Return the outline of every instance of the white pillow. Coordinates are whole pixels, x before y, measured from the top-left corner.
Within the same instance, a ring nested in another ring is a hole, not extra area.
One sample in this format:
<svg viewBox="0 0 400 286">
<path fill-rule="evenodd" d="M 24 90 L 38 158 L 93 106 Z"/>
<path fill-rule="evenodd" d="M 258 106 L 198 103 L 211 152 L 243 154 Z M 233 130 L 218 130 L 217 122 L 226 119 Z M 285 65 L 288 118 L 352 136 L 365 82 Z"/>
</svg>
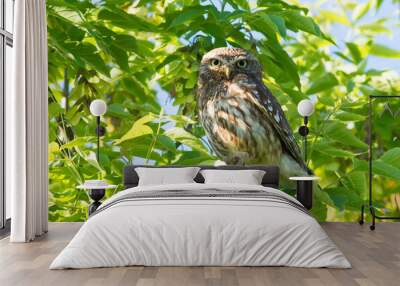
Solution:
<svg viewBox="0 0 400 286">
<path fill-rule="evenodd" d="M 229 183 L 240 184 L 257 185 L 261 185 L 264 176 L 266 172 L 261 170 L 220 170 L 211 169 L 207 170 L 203 170 L 199 173 L 203 176 L 205 180 L 205 184 L 216 183 Z"/>
<path fill-rule="evenodd" d="M 154 185 L 177 184 L 193 183 L 196 176 L 200 169 L 199 167 L 189 167 L 167 168 L 154 168 L 138 167 L 134 169 L 137 173 L 139 178 L 138 186 Z"/>
</svg>

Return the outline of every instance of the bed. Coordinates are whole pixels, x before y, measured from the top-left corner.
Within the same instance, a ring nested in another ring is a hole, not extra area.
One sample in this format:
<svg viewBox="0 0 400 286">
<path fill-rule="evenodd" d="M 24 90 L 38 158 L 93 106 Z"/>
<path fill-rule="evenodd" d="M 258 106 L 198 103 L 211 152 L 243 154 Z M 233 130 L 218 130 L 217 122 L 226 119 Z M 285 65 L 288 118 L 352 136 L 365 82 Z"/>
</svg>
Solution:
<svg viewBox="0 0 400 286">
<path fill-rule="evenodd" d="M 265 171 L 260 185 L 254 185 L 231 183 L 205 183 L 202 175 L 198 172 L 193 183 L 142 186 L 138 185 L 139 177 L 136 171 L 139 166 L 127 166 L 124 171 L 124 184 L 126 189 L 106 200 L 81 228 L 72 240 L 50 265 L 50 269 L 108 267 L 140 265 L 149 266 L 276 266 L 350 268 L 350 263 L 327 235 L 318 223 L 296 199 L 278 190 L 279 186 L 279 168 L 274 166 L 252 166 L 248 167 L 226 166 L 201 166 L 202 170 L 222 169 L 237 170 L 255 169 Z"/>
</svg>

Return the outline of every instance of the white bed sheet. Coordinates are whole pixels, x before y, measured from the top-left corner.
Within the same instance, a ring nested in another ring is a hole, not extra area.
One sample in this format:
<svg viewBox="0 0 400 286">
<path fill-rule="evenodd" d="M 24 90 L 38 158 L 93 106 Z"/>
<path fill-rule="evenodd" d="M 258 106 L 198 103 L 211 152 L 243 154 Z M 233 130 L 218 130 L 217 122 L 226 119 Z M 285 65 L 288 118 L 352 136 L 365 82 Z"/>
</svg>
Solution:
<svg viewBox="0 0 400 286">
<path fill-rule="evenodd" d="M 92 217 L 86 222 L 68 245 L 51 264 L 50 269 L 108 267 L 135 265 L 156 266 L 279 266 L 349 268 L 352 266 L 314 218 L 289 205 L 257 199 L 207 198 L 195 198 L 175 199 L 171 198 L 121 202 L 106 209 Z M 255 185 L 207 184 L 198 183 L 162 186 L 147 186 L 132 188 L 119 193 L 106 201 L 104 205 L 130 192 L 162 190 L 202 190 L 206 188 L 214 188 L 229 190 L 262 190 L 286 196 L 291 200 L 296 200 L 278 190 Z"/>
</svg>

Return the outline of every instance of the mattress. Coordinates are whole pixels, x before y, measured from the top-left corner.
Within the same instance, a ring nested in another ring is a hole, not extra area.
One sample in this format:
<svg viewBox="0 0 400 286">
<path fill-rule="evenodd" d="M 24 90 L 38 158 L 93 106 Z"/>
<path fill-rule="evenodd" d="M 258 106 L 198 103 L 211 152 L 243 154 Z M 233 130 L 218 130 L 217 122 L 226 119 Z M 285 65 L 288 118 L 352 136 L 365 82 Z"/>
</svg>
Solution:
<svg viewBox="0 0 400 286">
<path fill-rule="evenodd" d="M 50 265 L 50 269 L 110 267 L 141 265 L 148 266 L 276 266 L 311 267 L 350 268 L 350 263 L 327 235 L 318 223 L 296 199 L 278 190 L 264 186 L 232 184 L 193 184 L 136 187 L 120 192 L 104 202 L 101 206 L 84 224 L 72 240 Z"/>
</svg>

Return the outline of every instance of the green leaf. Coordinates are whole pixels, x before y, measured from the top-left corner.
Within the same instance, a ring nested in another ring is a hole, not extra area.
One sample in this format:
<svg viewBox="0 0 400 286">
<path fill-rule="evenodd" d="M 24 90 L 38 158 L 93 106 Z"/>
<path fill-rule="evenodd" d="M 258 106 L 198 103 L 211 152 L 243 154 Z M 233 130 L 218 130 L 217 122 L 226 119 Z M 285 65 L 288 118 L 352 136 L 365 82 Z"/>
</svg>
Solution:
<svg viewBox="0 0 400 286">
<path fill-rule="evenodd" d="M 127 51 L 125 51 L 119 47 L 113 44 L 112 44 L 110 45 L 109 46 L 109 50 L 111 55 L 114 59 L 115 61 L 122 70 L 129 71 L 129 65 L 128 56 L 126 52 Z"/>
<path fill-rule="evenodd" d="M 160 156 L 161 155 L 156 152 L 150 152 L 149 154 L 150 144 L 146 144 L 146 145 L 140 143 L 140 138 L 137 138 L 129 142 L 123 142 L 121 145 L 121 153 L 130 158 L 133 157 L 137 157 L 142 158 L 148 160 L 152 160 L 159 164 L 165 163 L 164 162 L 164 158 Z"/>
<path fill-rule="evenodd" d="M 153 32 L 157 30 L 157 26 L 135 15 L 126 13 L 123 9 L 112 9 L 103 8 L 99 10 L 97 16 L 98 20 L 108 21 L 112 24 L 118 27 L 125 29 L 129 29 L 137 31 Z"/>
<path fill-rule="evenodd" d="M 362 195 L 366 192 L 368 187 L 367 183 L 367 179 L 366 172 L 356 171 L 354 171 L 347 174 L 346 177 L 349 183 L 344 186 L 350 191 L 354 191 L 358 194 Z"/>
<path fill-rule="evenodd" d="M 202 152 L 196 151 L 184 151 L 186 152 L 182 152 L 178 157 L 177 160 L 173 161 L 174 166 L 175 165 L 197 165 L 206 164 L 206 162 L 212 161 L 214 158 L 211 156 Z"/>
<path fill-rule="evenodd" d="M 79 137 L 75 139 L 74 139 L 67 143 L 62 145 L 60 148 L 60 150 L 69 149 L 77 147 L 83 147 L 87 144 L 93 141 L 96 138 L 93 136 L 86 136 L 84 137 Z"/>
<path fill-rule="evenodd" d="M 347 56 L 341 52 L 336 51 L 335 53 L 334 51 L 334 54 L 349 62 L 353 62 L 352 59 Z"/>
<path fill-rule="evenodd" d="M 346 127 L 343 123 L 337 121 L 335 122 L 331 122 L 326 125 L 325 131 L 325 135 L 334 140 L 343 144 L 351 146 L 362 149 L 366 149 L 367 148 L 367 144 L 359 139 L 356 135 L 354 135 L 352 131 Z"/>
<path fill-rule="evenodd" d="M 305 14 L 309 13 L 308 12 L 308 9 L 304 7 L 299 7 L 301 6 L 289 4 L 282 0 L 257 0 L 257 4 L 260 8 L 261 6 L 268 7 L 274 7 L 275 9 L 284 10 L 296 10 L 300 11 Z"/>
<path fill-rule="evenodd" d="M 323 34 L 321 32 L 319 27 L 314 21 L 311 17 L 304 16 L 299 13 L 300 12 L 294 11 L 288 11 L 284 13 L 286 21 L 290 23 L 290 26 L 295 27 L 293 28 L 298 29 L 314 35 L 323 38 Z"/>
<path fill-rule="evenodd" d="M 306 92 L 307 95 L 314 94 L 334 87 L 339 84 L 339 83 L 336 77 L 331 73 L 326 73 L 326 74 L 319 78 L 313 81 L 310 87 Z"/>
<path fill-rule="evenodd" d="M 131 76 L 132 77 L 124 77 L 122 81 L 127 91 L 132 94 L 136 97 L 142 99 L 142 100 L 146 100 L 146 92 L 144 87 L 135 77 Z"/>
<path fill-rule="evenodd" d="M 171 152 L 176 152 L 176 146 L 175 142 L 168 137 L 162 134 L 163 135 L 158 135 L 156 145 L 159 148 L 163 150 L 167 150 Z"/>
<path fill-rule="evenodd" d="M 60 151 L 59 145 L 55 142 L 50 142 L 48 145 L 48 160 L 51 161 L 55 160 L 56 159 L 55 154 Z"/>
<path fill-rule="evenodd" d="M 175 127 L 168 130 L 164 133 L 164 135 L 169 137 L 174 140 L 186 145 L 194 149 L 194 151 L 199 151 L 209 155 L 209 151 L 205 148 L 200 139 L 191 134 L 182 128 L 176 127 Z"/>
<path fill-rule="evenodd" d="M 327 190 L 331 199 L 332 200 L 335 207 L 341 210 L 344 210 L 346 205 L 348 195 L 349 191 L 346 188 L 342 187 L 338 187 L 336 188 L 331 188 Z"/>
<path fill-rule="evenodd" d="M 52 102 L 54 103 L 49 103 L 48 108 L 48 113 L 49 117 L 53 117 L 58 115 L 64 111 L 63 109 L 58 102 Z"/>
<path fill-rule="evenodd" d="M 361 25 L 357 28 L 359 29 L 361 33 L 368 35 L 385 34 L 392 35 L 392 31 L 389 29 L 385 27 L 384 23 L 378 22 L 374 22 L 376 23 L 370 23 L 362 25 Z"/>
<path fill-rule="evenodd" d="M 368 161 L 364 160 L 356 159 L 358 158 L 353 158 L 353 171 L 361 171 L 365 172 L 368 171 Z"/>
<path fill-rule="evenodd" d="M 76 212 L 76 213 L 63 216 L 62 219 L 63 222 L 76 222 L 83 221 L 86 219 L 84 218 L 83 218 L 81 213 L 80 212 Z"/>
<path fill-rule="evenodd" d="M 338 13 L 338 11 L 334 11 L 324 10 L 319 13 L 321 17 L 325 20 L 330 20 L 328 21 L 333 22 L 345 25 L 346 26 L 350 26 L 351 24 L 346 15 L 344 14 Z"/>
<path fill-rule="evenodd" d="M 362 60 L 362 57 L 361 52 L 359 48 L 356 44 L 351 42 L 347 42 L 346 45 L 349 50 L 352 57 L 355 63 L 359 64 Z"/>
<path fill-rule="evenodd" d="M 91 166 L 92 166 L 96 168 L 98 172 L 103 173 L 104 173 L 104 171 L 97 160 L 96 155 L 97 154 L 91 151 L 92 152 L 87 153 L 89 154 L 83 157 Z M 105 158 L 104 154 L 103 153 L 102 157 Z"/>
<path fill-rule="evenodd" d="M 318 201 L 323 202 L 323 203 L 328 205 L 333 206 L 334 204 L 329 195 L 325 190 L 323 190 L 317 185 L 315 188 L 314 193 L 315 197 Z"/>
<path fill-rule="evenodd" d="M 315 203 L 315 204 L 311 210 L 312 211 L 310 211 L 313 217 L 318 221 L 322 222 L 326 221 L 327 217 L 327 205 L 325 204 L 319 203 Z"/>
<path fill-rule="evenodd" d="M 353 20 L 357 21 L 364 17 L 368 12 L 370 8 L 370 1 L 366 1 L 368 2 L 361 4 L 357 4 L 353 12 L 352 16 Z"/>
<path fill-rule="evenodd" d="M 196 124 L 198 122 L 194 120 L 193 119 L 183 115 L 178 114 L 176 115 L 168 115 L 163 117 L 167 120 L 171 120 L 175 122 L 177 126 L 178 127 L 179 127 Z"/>
<path fill-rule="evenodd" d="M 282 37 L 286 37 L 287 34 L 286 29 L 285 21 L 283 17 L 276 15 L 269 15 L 269 16 L 272 21 L 276 26 L 277 27 L 279 32 Z"/>
<path fill-rule="evenodd" d="M 83 181 L 79 172 L 77 168 L 73 162 L 69 160 L 67 160 L 66 162 L 65 160 L 66 169 L 74 180 L 74 183 L 79 183 L 79 184 L 83 182 Z"/>
<path fill-rule="evenodd" d="M 152 121 L 156 118 L 154 115 L 150 114 L 147 115 L 135 121 L 130 130 L 126 133 L 119 139 L 114 142 L 114 144 L 120 144 L 125 141 L 133 139 L 141 136 L 153 134 L 153 130 L 147 125 L 145 124 Z"/>
<path fill-rule="evenodd" d="M 341 210 L 355 210 L 359 211 L 360 206 L 363 202 L 360 196 L 356 191 L 349 179 L 346 177 L 341 181 L 344 182 L 345 187 L 339 187 L 332 189 L 329 190 L 329 194 L 334 203 L 334 206 L 340 209 Z"/>
<path fill-rule="evenodd" d="M 300 91 L 301 87 L 300 78 L 298 72 L 296 64 L 294 63 L 292 59 L 287 53 L 279 44 L 274 41 L 268 41 L 262 46 L 271 52 L 274 56 L 274 62 L 279 69 L 283 69 L 282 71 L 287 73 L 287 74 L 298 88 Z M 287 82 L 287 78 L 282 78 L 282 75 L 277 75 L 275 78 L 279 81 Z M 267 68 L 270 68 L 269 64 Z"/>
<path fill-rule="evenodd" d="M 82 12 L 86 12 L 88 9 L 96 7 L 89 1 L 75 1 L 55 0 L 47 0 L 45 4 L 57 7 L 64 7 L 75 10 L 78 10 Z"/>
<path fill-rule="evenodd" d="M 172 28 L 187 23 L 196 19 L 203 16 L 203 15 L 206 11 L 206 9 L 202 6 L 198 6 L 194 7 L 188 7 L 183 9 L 178 15 L 171 23 L 168 28 Z"/>
<path fill-rule="evenodd" d="M 378 174 L 383 175 L 387 177 L 397 179 L 395 180 L 400 180 L 400 169 L 395 167 L 392 165 L 380 160 L 374 160 L 373 163 L 373 167 L 372 169 L 374 174 Z"/>
<path fill-rule="evenodd" d="M 69 48 L 71 53 L 79 60 L 80 60 L 91 66 L 92 69 L 97 70 L 108 77 L 109 75 L 109 67 L 107 66 L 102 58 L 99 54 L 97 50 L 96 46 L 93 45 L 88 43 L 80 43 L 77 45 L 64 45 Z"/>
<path fill-rule="evenodd" d="M 385 152 L 380 158 L 383 162 L 391 165 L 395 167 L 400 168 L 400 147 L 395 147 Z"/>
<path fill-rule="evenodd" d="M 177 61 L 181 59 L 178 55 L 170 54 L 172 55 L 168 55 L 156 68 L 156 70 L 158 70 L 172 62 Z"/>
<path fill-rule="evenodd" d="M 378 57 L 389 58 L 400 58 L 400 51 L 391 48 L 380 44 L 373 44 L 370 49 L 369 52 L 370 55 L 373 55 Z"/>
<path fill-rule="evenodd" d="M 340 149 L 335 147 L 330 144 L 326 143 L 315 143 L 312 147 L 319 152 L 325 154 L 334 158 L 340 157 L 343 158 L 351 158 L 355 156 L 353 153 L 345 150 Z"/>
<path fill-rule="evenodd" d="M 117 34 L 113 36 L 114 40 L 114 44 L 125 50 L 131 50 L 135 51 L 135 50 L 137 47 L 137 43 L 136 38 L 131 35 L 119 34 Z"/>
<path fill-rule="evenodd" d="M 400 180 L 400 168 L 398 168 L 381 160 L 377 159 L 379 160 L 373 160 L 372 164 L 372 168 L 373 174 L 378 175 L 384 176 L 390 178 L 397 179 L 395 180 Z M 368 172 L 368 161 L 362 160 L 361 160 L 354 158 L 353 161 L 354 171 L 359 171 Z"/>
<path fill-rule="evenodd" d="M 249 3 L 249 1 L 245 0 L 233 0 L 229 1 L 232 2 L 236 4 L 240 7 L 244 8 L 246 10 L 250 10 Z"/>
<path fill-rule="evenodd" d="M 353 113 L 345 111 L 341 111 L 335 114 L 335 118 L 340 120 L 343 121 L 348 121 L 352 122 L 357 121 L 363 121 L 367 118 L 365 116 L 355 113 Z"/>
<path fill-rule="evenodd" d="M 137 39 L 136 44 L 137 42 L 137 48 L 134 52 L 141 56 L 150 58 L 154 56 L 152 50 L 154 46 L 153 43 L 149 42 L 150 41 L 145 41 Z"/>
<path fill-rule="evenodd" d="M 379 10 L 384 0 L 377 0 L 376 3 L 376 10 Z"/>
<path fill-rule="evenodd" d="M 113 103 L 107 107 L 107 115 L 110 116 L 122 118 L 132 118 L 132 116 L 129 112 L 125 111 L 125 109 L 123 105 L 118 103 Z"/>
<path fill-rule="evenodd" d="M 271 40 L 277 42 L 276 33 L 280 32 L 279 31 L 277 27 L 270 17 L 265 13 L 261 11 L 256 13 L 250 15 L 250 14 L 245 17 L 246 20 L 251 27 L 256 30 L 263 34 Z"/>
</svg>

